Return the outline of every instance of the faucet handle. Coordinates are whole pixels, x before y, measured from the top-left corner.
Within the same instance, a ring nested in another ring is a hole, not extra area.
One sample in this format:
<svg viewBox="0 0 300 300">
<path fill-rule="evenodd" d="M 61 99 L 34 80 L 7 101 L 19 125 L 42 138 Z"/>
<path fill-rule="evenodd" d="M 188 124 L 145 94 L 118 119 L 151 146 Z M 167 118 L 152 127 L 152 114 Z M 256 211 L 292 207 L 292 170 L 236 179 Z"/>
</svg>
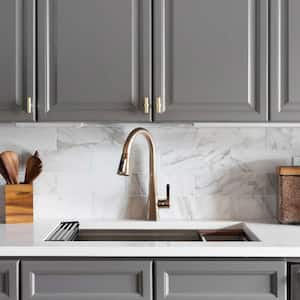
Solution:
<svg viewBox="0 0 300 300">
<path fill-rule="evenodd" d="M 170 184 L 167 184 L 166 187 L 166 194 L 167 198 L 166 199 L 162 199 L 158 200 L 158 207 L 161 208 L 169 208 L 170 206 Z"/>
</svg>

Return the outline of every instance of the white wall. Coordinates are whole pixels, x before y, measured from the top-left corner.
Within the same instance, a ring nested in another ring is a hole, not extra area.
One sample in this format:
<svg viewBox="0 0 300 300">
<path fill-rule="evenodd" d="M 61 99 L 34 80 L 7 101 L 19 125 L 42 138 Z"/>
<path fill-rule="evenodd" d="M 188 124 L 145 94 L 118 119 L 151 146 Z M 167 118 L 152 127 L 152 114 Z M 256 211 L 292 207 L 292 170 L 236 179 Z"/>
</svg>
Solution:
<svg viewBox="0 0 300 300">
<path fill-rule="evenodd" d="M 189 125 L 163 124 L 165 125 L 143 125 L 152 132 L 157 148 L 157 157 L 159 192 L 161 197 L 165 196 L 165 183 L 171 183 L 171 209 L 161 210 L 161 219 L 203 219 L 270 220 L 276 215 L 276 182 L 275 169 L 277 165 L 289 164 L 293 155 L 300 155 L 300 128 L 281 128 L 247 127 L 213 128 Z M 65 218 L 92 218 L 107 219 L 144 218 L 148 168 L 148 148 L 142 137 L 137 139 L 131 177 L 122 177 L 115 175 L 119 161 L 123 143 L 130 130 L 142 124 L 92 125 L 69 124 L 43 125 L 15 125 L 0 125 L 0 151 L 14 150 L 22 154 L 23 165 L 28 154 L 38 148 L 44 163 L 44 172 L 35 184 L 35 219 Z"/>
</svg>

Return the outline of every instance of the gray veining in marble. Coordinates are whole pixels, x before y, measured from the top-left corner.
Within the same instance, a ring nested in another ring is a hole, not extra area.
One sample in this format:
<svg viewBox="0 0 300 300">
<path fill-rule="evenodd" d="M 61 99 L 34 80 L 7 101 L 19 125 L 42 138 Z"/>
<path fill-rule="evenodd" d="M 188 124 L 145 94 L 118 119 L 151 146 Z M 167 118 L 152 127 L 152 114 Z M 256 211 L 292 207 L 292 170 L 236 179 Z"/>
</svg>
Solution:
<svg viewBox="0 0 300 300">
<path fill-rule="evenodd" d="M 157 162 L 160 198 L 165 196 L 165 184 L 171 183 L 171 209 L 160 210 L 161 219 L 205 220 L 210 219 L 229 220 L 273 220 L 276 215 L 276 182 L 275 169 L 277 165 L 289 164 L 293 155 L 300 156 L 300 128 L 231 127 L 227 128 L 218 127 L 214 128 L 195 126 L 191 124 L 148 124 L 144 126 L 152 132 L 157 148 Z M 117 177 L 116 172 L 123 143 L 129 131 L 141 124 L 117 124 L 113 125 L 95 124 L 91 125 L 79 124 L 57 125 L 53 126 L 45 124 L 40 126 L 0 125 L 0 151 L 11 149 L 20 152 L 23 166 L 28 154 L 36 149 L 40 151 L 44 164 L 44 172 L 34 185 L 35 197 L 35 219 L 61 218 L 134 219 L 143 219 L 145 215 L 145 204 L 147 192 L 148 160 L 147 144 L 141 138 L 137 138 L 132 169 L 132 177 Z"/>
</svg>

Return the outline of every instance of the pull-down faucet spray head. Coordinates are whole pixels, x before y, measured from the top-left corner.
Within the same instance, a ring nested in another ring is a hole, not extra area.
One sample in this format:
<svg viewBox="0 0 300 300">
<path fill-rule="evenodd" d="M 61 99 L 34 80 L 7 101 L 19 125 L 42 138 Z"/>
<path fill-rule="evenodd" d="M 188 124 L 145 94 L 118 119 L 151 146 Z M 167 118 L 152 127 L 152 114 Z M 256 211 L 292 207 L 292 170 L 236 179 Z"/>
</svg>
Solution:
<svg viewBox="0 0 300 300">
<path fill-rule="evenodd" d="M 123 176 L 129 176 L 129 164 L 128 155 L 126 153 L 122 153 L 122 154 L 119 165 L 118 169 L 117 174 Z"/>
</svg>

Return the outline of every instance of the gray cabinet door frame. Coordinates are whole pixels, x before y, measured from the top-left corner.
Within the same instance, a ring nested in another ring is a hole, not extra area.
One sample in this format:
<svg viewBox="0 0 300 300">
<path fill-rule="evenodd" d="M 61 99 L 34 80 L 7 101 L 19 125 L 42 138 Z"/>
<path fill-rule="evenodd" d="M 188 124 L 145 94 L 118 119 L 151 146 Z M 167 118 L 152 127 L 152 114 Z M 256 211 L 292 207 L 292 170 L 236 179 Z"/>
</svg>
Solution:
<svg viewBox="0 0 300 300">
<path fill-rule="evenodd" d="M 6 0 L 0 4 L 5 6 L 0 13 L 4 13 L 11 23 L 9 24 L 0 31 L 5 30 L 7 37 L 10 41 L 3 40 L 0 42 L 6 46 L 10 44 L 12 45 L 9 53 L 4 53 L 4 57 L 11 55 L 14 57 L 13 67 L 8 63 L 1 66 L 0 72 L 4 72 L 3 76 L 9 76 L 8 74 L 13 73 L 14 75 L 13 87 L 2 86 L 0 81 L 0 88 L 4 90 L 11 88 L 13 89 L 7 92 L 10 94 L 9 99 L 0 99 L 0 122 L 23 122 L 34 121 L 36 116 L 35 109 L 35 37 L 35 20 L 36 16 L 35 9 L 35 0 L 12 0 L 7 2 L 12 10 L 10 11 L 5 9 Z M 32 113 L 27 113 L 27 97 L 32 97 Z M 1 45 L 0 43 L 0 56 L 1 54 Z M 13 44 L 11 41 L 13 37 Z M 5 68 L 10 68 L 9 70 Z"/>
<path fill-rule="evenodd" d="M 297 57 L 291 55 L 291 46 L 290 42 L 294 42 L 294 38 L 290 39 L 292 31 L 299 31 L 299 27 L 296 23 L 292 24 L 291 22 L 299 22 L 299 10 L 293 9 L 290 7 L 292 2 L 289 0 L 270 0 L 270 65 L 270 94 L 271 106 L 270 111 L 271 117 L 271 121 L 286 122 L 300 122 L 300 94 L 294 93 L 291 87 L 292 82 L 298 86 L 299 84 L 291 71 L 290 68 L 296 62 L 291 59 L 299 59 L 298 55 L 294 53 Z M 292 14 L 297 14 L 293 16 Z"/>
<path fill-rule="evenodd" d="M 173 58 L 174 53 L 172 45 L 174 38 L 172 32 L 172 25 L 177 21 L 172 16 L 174 0 L 154 0 L 154 94 L 154 99 L 159 96 L 166 101 L 166 111 L 162 114 L 155 114 L 155 121 L 161 122 L 166 121 L 215 121 L 220 122 L 224 121 L 241 122 L 262 122 L 268 120 L 268 91 L 267 87 L 268 65 L 268 47 L 267 43 L 268 17 L 268 0 L 239 0 L 248 3 L 248 20 L 248 30 L 249 34 L 248 41 L 248 93 L 245 93 L 245 99 L 238 99 L 239 103 L 232 102 L 212 103 L 209 100 L 201 99 L 202 95 L 200 94 L 198 99 L 190 99 L 189 95 L 184 99 L 175 99 L 172 93 L 172 75 Z M 222 17 L 222 11 L 215 12 Z M 212 88 L 219 88 L 212 83 Z M 211 1 L 206 0 L 208 4 Z M 184 64 L 184 60 L 180 63 Z"/>
<path fill-rule="evenodd" d="M 262 261 L 258 262 L 252 261 L 158 261 L 155 263 L 156 275 L 155 285 L 156 289 L 156 300 L 162 300 L 166 299 L 175 300 L 231 300 L 235 299 L 242 300 L 286 300 L 286 269 L 285 262 L 271 261 Z"/>
<path fill-rule="evenodd" d="M 83 100 L 75 99 L 62 99 L 67 100 L 65 103 L 58 101 L 57 94 L 57 77 L 56 48 L 55 43 L 57 38 L 56 29 L 57 22 L 56 18 L 58 1 L 64 0 L 37 0 L 38 22 L 38 97 L 39 101 L 38 106 L 38 121 L 85 121 L 98 122 L 102 121 L 119 122 L 150 122 L 152 118 L 151 113 L 147 114 L 144 113 L 144 98 L 148 96 L 151 101 L 152 93 L 152 70 L 151 66 L 152 54 L 152 4 L 151 0 L 131 0 L 131 14 L 132 18 L 131 23 L 131 35 L 132 39 L 131 44 L 132 49 L 131 58 L 131 86 L 127 88 L 131 90 L 131 95 L 121 103 L 114 103 L 99 93 L 99 102 L 97 96 L 93 94 L 93 99 L 87 99 Z M 109 38 L 110 32 L 109 27 L 107 30 L 107 38 Z M 94 79 L 96 85 L 97 78 Z M 115 88 L 118 89 L 117 82 Z M 90 4 L 87 0 L 86 5 Z M 75 85 L 79 82 L 74 81 Z M 97 86 L 101 85 L 100 81 Z M 118 9 L 117 4 L 115 8 Z"/>
<path fill-rule="evenodd" d="M 42 261 L 22 260 L 22 300 L 27 300 L 31 299 L 36 300 L 111 300 L 115 299 L 122 300 L 152 300 L 152 261 L 50 261 Z"/>
<path fill-rule="evenodd" d="M 15 260 L 0 260 L 0 300 L 18 300 L 19 298 L 19 274 L 18 269 L 19 265 L 19 261 Z"/>
<path fill-rule="evenodd" d="M 289 267 L 290 278 L 289 287 L 289 300 L 296 300 L 300 299 L 300 264 L 291 264 Z"/>
</svg>

